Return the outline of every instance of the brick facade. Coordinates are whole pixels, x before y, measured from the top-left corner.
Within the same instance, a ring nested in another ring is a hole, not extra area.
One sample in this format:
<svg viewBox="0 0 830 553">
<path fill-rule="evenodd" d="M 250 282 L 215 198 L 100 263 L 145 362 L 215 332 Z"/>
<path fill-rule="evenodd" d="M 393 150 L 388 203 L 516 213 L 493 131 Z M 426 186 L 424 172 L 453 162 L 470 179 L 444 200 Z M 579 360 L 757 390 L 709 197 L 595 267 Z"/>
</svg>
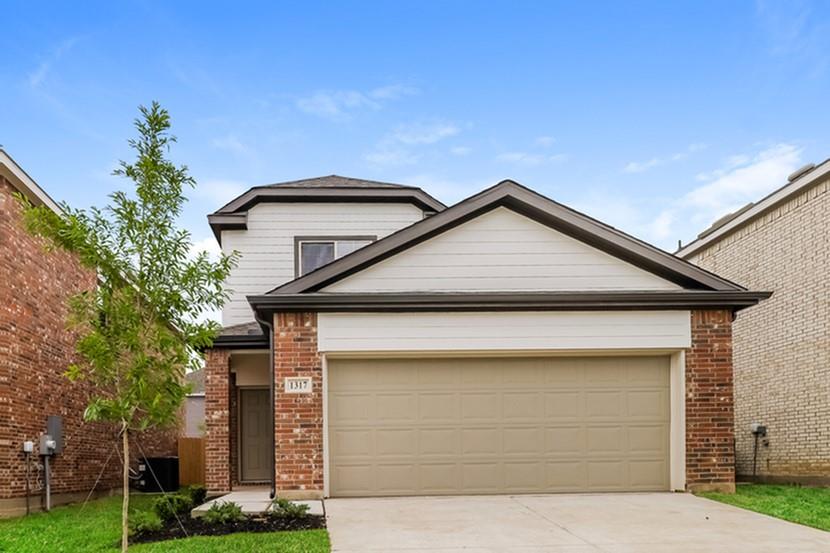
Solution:
<svg viewBox="0 0 830 553">
<path fill-rule="evenodd" d="M 323 399 L 321 358 L 317 346 L 317 317 L 315 313 L 281 313 L 274 316 L 274 333 L 275 417 L 276 475 L 276 490 L 284 497 L 321 497 L 323 492 Z M 313 391 L 309 394 L 285 394 L 283 383 L 286 377 L 311 377 Z"/>
<path fill-rule="evenodd" d="M 34 238 L 23 228 L 20 207 L 14 196 L 12 184 L 0 176 L 0 280 L 3 284 L 0 288 L 0 516 L 19 514 L 25 507 L 25 465 L 22 445 L 27 439 L 36 443 L 45 430 L 47 415 L 63 416 L 64 450 L 51 461 L 53 504 L 84 498 L 101 473 L 97 489 L 103 491 L 120 486 L 119 458 L 113 446 L 121 441 L 110 424 L 84 422 L 82 416 L 87 403 L 89 389 L 82 383 L 72 383 L 62 374 L 74 357 L 74 337 L 65 328 L 67 297 L 95 285 L 95 274 L 82 268 L 71 254 L 61 251 L 45 252 L 42 240 Z M 139 436 L 140 442 L 148 455 L 175 454 L 175 432 Z M 38 509 L 43 483 L 43 472 L 37 456 L 32 456 L 32 507 Z"/>
<path fill-rule="evenodd" d="M 734 408 L 733 393 L 731 312 L 723 310 L 701 310 L 692 312 L 691 321 L 692 346 L 686 354 L 686 467 L 687 489 L 698 491 L 709 490 L 734 492 L 734 443 L 733 422 Z"/>
<path fill-rule="evenodd" d="M 230 400 L 232 393 L 230 366 L 230 351 L 222 349 L 212 349 L 207 351 L 205 361 L 205 439 L 206 487 L 212 492 L 224 492 L 232 490 L 231 459 L 231 436 L 232 428 L 230 418 Z"/>
<path fill-rule="evenodd" d="M 278 493 L 286 498 L 319 497 L 323 492 L 323 410 L 322 361 L 317 349 L 317 318 L 315 313 L 282 313 L 274 316 L 274 329 L 276 484 Z M 732 312 L 727 310 L 692 311 L 691 322 L 692 347 L 686 352 L 686 472 L 688 489 L 734 491 L 733 379 L 732 372 Z M 211 490 L 225 490 L 235 482 L 230 445 L 228 399 L 230 395 L 228 352 L 213 349 L 208 355 L 207 370 L 208 485 Z M 312 377 L 312 394 L 289 394 L 284 392 L 284 378 L 297 376 Z"/>
<path fill-rule="evenodd" d="M 754 440 L 749 427 L 754 421 L 768 427 L 767 439 L 759 442 L 757 468 L 758 476 L 775 480 L 830 483 L 830 328 L 830 215 L 830 181 L 824 180 L 693 255 L 689 260 L 751 289 L 773 291 L 772 297 L 757 306 L 739 312 L 734 324 L 735 420 L 737 467 L 739 475 L 752 475 Z"/>
</svg>

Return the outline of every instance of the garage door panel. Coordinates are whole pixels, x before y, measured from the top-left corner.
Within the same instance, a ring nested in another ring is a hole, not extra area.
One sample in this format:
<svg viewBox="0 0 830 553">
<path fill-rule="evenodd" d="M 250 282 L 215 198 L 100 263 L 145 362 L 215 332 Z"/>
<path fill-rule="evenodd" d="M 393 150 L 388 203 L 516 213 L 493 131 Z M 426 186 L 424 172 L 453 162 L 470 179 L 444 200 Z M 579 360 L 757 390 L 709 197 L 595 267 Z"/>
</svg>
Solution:
<svg viewBox="0 0 830 553">
<path fill-rule="evenodd" d="M 425 463 L 420 465 L 420 492 L 427 494 L 459 493 L 460 468 L 458 463 Z"/>
<path fill-rule="evenodd" d="M 417 421 L 417 402 L 418 396 L 413 392 L 404 392 L 400 393 L 377 393 L 374 397 L 376 412 L 375 418 L 385 424 L 398 423 L 412 424 Z"/>
<path fill-rule="evenodd" d="M 547 462 L 545 466 L 545 487 L 547 489 L 565 492 L 571 492 L 584 491 L 588 489 L 587 466 L 587 462 L 580 460 L 565 460 L 556 462 Z"/>
<path fill-rule="evenodd" d="M 376 445 L 375 452 L 379 458 L 391 456 L 406 457 L 411 458 L 418 455 L 418 449 L 415 429 L 377 429 L 375 432 L 375 441 Z"/>
<path fill-rule="evenodd" d="M 595 491 L 622 491 L 626 489 L 626 463 L 621 460 L 589 460 L 587 463 L 588 485 L 588 490 Z"/>
<path fill-rule="evenodd" d="M 497 493 L 503 490 L 503 474 L 501 463 L 493 461 L 493 462 L 461 463 L 461 489 L 468 490 L 472 493 Z"/>
<path fill-rule="evenodd" d="M 505 461 L 504 466 L 504 488 L 519 492 L 532 492 L 544 487 L 544 464 L 540 461 L 533 461 L 517 462 Z"/>
<path fill-rule="evenodd" d="M 669 402 L 668 359 L 659 357 L 601 358 L 554 358 L 330 360 L 328 368 L 330 491 L 333 496 L 347 496 L 657 490 L 668 490 Z"/>
<path fill-rule="evenodd" d="M 416 488 L 415 484 L 418 479 L 418 474 L 417 465 L 410 463 L 391 464 L 383 463 L 379 463 L 374 468 L 376 489 L 381 490 L 390 494 L 411 494 Z"/>
<path fill-rule="evenodd" d="M 535 391 L 506 392 L 502 393 L 503 417 L 504 421 L 530 420 L 538 420 L 543 417 L 544 409 L 543 399 L 539 393 Z"/>
<path fill-rule="evenodd" d="M 418 430 L 418 442 L 419 452 L 421 456 L 439 456 L 456 457 L 461 453 L 460 446 L 460 430 L 453 428 L 423 428 Z"/>
<path fill-rule="evenodd" d="M 605 390 L 603 391 L 589 391 L 585 393 L 585 416 L 587 420 L 598 419 L 618 419 L 624 416 L 623 405 L 623 392 L 615 390 Z"/>
<path fill-rule="evenodd" d="M 669 396 L 666 389 L 655 388 L 651 389 L 632 390 L 628 391 L 626 395 L 627 413 L 628 417 L 645 418 L 652 420 L 668 420 L 670 411 L 669 400 Z"/>
<path fill-rule="evenodd" d="M 612 426 L 590 426 L 586 428 L 587 453 L 589 456 L 604 455 L 612 455 L 618 457 L 622 456 L 627 450 L 625 436 L 625 429 L 620 425 Z"/>
<path fill-rule="evenodd" d="M 455 393 L 437 392 L 423 392 L 418 395 L 419 409 L 419 420 L 423 422 L 427 422 L 431 424 L 457 424 L 460 417 L 460 413 L 459 394 Z"/>
<path fill-rule="evenodd" d="M 580 391 L 551 391 L 544 393 L 545 411 L 545 419 L 552 421 L 561 421 L 559 422 L 581 420 L 584 412 L 584 400 Z"/>
<path fill-rule="evenodd" d="M 630 425 L 627 430 L 628 438 L 629 442 L 628 446 L 633 455 L 639 455 L 666 456 L 668 452 L 668 444 L 665 439 L 669 429 L 667 424 L 656 424 L 652 425 Z"/>
<path fill-rule="evenodd" d="M 368 429 L 349 429 L 339 428 L 330 433 L 331 455 L 347 460 L 351 458 L 365 459 L 374 455 L 374 430 Z"/>
<path fill-rule="evenodd" d="M 497 422 L 501 420 L 501 402 L 498 392 L 493 392 L 471 393 L 465 392 L 461 394 L 461 408 L 462 422 Z"/>
<path fill-rule="evenodd" d="M 586 436 L 584 430 L 585 426 L 558 426 L 545 428 L 545 453 L 550 456 L 569 456 L 585 454 L 586 449 Z"/>
<path fill-rule="evenodd" d="M 648 491 L 660 486 L 662 481 L 660 475 L 667 470 L 667 465 L 665 461 L 660 459 L 652 460 L 631 460 L 629 463 L 629 478 L 631 489 L 637 491 Z"/>
<path fill-rule="evenodd" d="M 461 430 L 461 455 L 484 455 L 499 456 L 502 450 L 501 437 L 501 433 L 498 428 L 493 427 L 489 428 L 467 428 Z"/>
</svg>

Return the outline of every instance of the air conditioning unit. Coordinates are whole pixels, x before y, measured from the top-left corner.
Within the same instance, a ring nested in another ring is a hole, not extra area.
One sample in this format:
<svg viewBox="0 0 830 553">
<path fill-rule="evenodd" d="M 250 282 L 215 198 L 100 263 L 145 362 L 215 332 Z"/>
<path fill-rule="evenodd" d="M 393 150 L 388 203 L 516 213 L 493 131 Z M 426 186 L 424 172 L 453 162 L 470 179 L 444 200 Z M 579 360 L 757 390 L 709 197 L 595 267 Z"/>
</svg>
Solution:
<svg viewBox="0 0 830 553">
<path fill-rule="evenodd" d="M 179 480 L 178 457 L 153 457 L 143 459 L 139 461 L 138 470 L 138 475 L 135 481 L 135 488 L 144 492 L 174 492 L 178 490 L 179 486 Z"/>
</svg>

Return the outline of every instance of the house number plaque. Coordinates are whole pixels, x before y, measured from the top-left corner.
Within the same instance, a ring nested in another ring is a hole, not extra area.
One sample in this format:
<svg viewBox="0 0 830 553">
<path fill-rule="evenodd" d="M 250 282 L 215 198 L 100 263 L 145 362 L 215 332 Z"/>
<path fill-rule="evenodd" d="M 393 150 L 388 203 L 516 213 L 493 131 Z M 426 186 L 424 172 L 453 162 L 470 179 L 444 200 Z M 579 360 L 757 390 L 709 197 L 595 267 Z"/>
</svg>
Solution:
<svg viewBox="0 0 830 553">
<path fill-rule="evenodd" d="M 304 394 L 312 392 L 312 381 L 311 377 L 286 377 L 284 380 L 284 392 L 291 394 Z"/>
</svg>

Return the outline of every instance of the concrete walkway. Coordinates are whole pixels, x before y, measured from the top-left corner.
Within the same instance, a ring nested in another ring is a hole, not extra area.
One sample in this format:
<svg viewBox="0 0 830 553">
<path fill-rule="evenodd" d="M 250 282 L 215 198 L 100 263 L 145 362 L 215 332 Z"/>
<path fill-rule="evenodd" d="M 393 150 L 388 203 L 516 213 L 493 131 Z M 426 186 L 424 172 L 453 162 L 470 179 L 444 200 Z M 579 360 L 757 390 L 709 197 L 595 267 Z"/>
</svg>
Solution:
<svg viewBox="0 0 830 553">
<path fill-rule="evenodd" d="M 225 495 L 214 498 L 201 505 L 194 508 L 191 512 L 192 517 L 201 517 L 214 503 L 221 502 L 233 502 L 239 505 L 245 514 L 252 515 L 265 513 L 271 506 L 271 500 L 269 496 L 270 489 L 266 487 L 250 487 L 233 491 Z M 292 503 L 299 504 L 305 504 L 309 506 L 308 514 L 323 515 L 324 511 L 323 502 L 320 500 L 312 500 L 310 501 L 292 501 Z"/>
<path fill-rule="evenodd" d="M 830 553 L 830 533 L 790 523 L 748 511 L 685 494 L 591 494 L 569 495 L 484 496 L 421 498 L 330 499 L 325 502 L 333 553 L 375 552 L 482 553 L 510 552 L 532 553 Z"/>
</svg>

